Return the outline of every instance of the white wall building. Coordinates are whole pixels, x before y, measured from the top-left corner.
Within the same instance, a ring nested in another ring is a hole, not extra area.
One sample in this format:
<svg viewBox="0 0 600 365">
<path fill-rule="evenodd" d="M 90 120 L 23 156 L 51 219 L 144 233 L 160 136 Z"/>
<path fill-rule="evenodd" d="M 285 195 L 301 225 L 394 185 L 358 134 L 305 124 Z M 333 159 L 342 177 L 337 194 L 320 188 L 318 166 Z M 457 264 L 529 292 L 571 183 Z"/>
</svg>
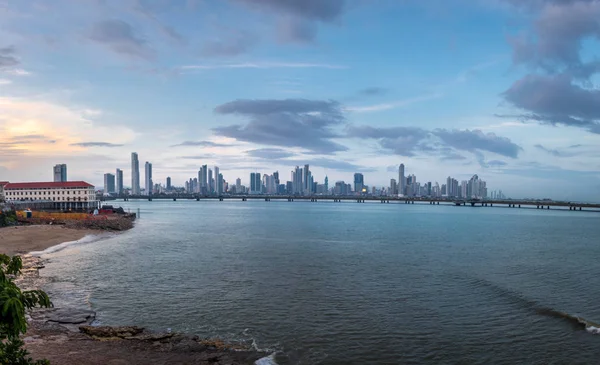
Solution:
<svg viewBox="0 0 600 365">
<path fill-rule="evenodd" d="M 94 186 L 84 181 L 71 181 L 69 182 L 39 182 L 9 183 L 4 186 L 4 191 L 6 202 L 26 201 L 45 202 L 53 202 L 56 209 L 77 209 L 92 208 L 96 207 L 98 203 L 96 197 Z"/>
</svg>

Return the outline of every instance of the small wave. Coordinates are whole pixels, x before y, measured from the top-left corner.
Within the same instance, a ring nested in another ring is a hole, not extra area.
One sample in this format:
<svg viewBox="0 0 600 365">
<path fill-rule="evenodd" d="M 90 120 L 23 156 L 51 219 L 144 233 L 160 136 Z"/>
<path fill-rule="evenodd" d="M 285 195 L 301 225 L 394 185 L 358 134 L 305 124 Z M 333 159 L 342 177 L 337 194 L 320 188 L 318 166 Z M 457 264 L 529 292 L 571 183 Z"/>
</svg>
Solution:
<svg viewBox="0 0 600 365">
<path fill-rule="evenodd" d="M 255 361 L 254 365 L 277 365 L 276 361 L 275 360 L 275 353 L 274 353 L 269 356 L 261 358 Z"/>
<path fill-rule="evenodd" d="M 75 241 L 64 242 L 54 246 L 52 246 L 42 251 L 34 251 L 29 253 L 30 255 L 35 256 L 41 256 L 47 254 L 54 253 L 62 250 L 70 246 L 81 244 L 85 244 L 94 242 L 99 241 L 106 238 L 113 237 L 109 234 L 101 234 L 99 235 L 87 235 L 80 239 Z"/>
<path fill-rule="evenodd" d="M 485 287 L 504 297 L 509 299 L 518 304 L 524 308 L 535 312 L 536 314 L 568 321 L 577 328 L 584 329 L 588 332 L 594 334 L 600 334 L 600 325 L 576 315 L 572 315 L 568 313 L 564 312 L 548 307 L 542 305 L 538 302 L 525 297 L 521 294 L 512 290 L 504 288 L 494 283 L 484 279 L 469 279 L 474 286 Z"/>
</svg>

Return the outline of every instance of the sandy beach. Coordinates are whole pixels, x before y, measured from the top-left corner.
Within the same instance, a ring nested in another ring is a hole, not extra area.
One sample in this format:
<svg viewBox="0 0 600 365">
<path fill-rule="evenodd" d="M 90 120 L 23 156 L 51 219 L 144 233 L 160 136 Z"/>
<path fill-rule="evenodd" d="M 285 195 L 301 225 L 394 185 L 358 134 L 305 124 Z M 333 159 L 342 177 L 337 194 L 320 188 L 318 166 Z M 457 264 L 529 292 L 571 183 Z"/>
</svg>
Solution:
<svg viewBox="0 0 600 365">
<path fill-rule="evenodd" d="M 41 251 L 53 246 L 66 242 L 76 241 L 88 235 L 99 234 L 100 232 L 96 230 L 78 229 L 66 228 L 59 225 L 33 225 L 31 226 L 20 226 L 0 228 L 0 252 L 10 256 L 35 251 Z"/>
</svg>

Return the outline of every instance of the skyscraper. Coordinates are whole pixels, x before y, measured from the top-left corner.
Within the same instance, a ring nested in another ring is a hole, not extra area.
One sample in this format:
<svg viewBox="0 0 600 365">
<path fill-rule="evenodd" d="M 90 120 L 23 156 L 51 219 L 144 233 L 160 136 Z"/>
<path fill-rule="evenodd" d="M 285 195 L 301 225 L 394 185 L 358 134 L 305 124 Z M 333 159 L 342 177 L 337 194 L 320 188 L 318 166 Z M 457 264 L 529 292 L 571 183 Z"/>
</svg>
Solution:
<svg viewBox="0 0 600 365">
<path fill-rule="evenodd" d="M 406 185 L 405 168 L 404 164 L 400 164 L 399 168 L 398 193 L 398 194 L 402 196 L 406 194 Z"/>
<path fill-rule="evenodd" d="M 302 187 L 301 192 L 303 192 L 307 195 L 310 190 L 309 183 L 310 170 L 309 169 L 309 164 L 305 164 L 303 172 Z"/>
<path fill-rule="evenodd" d="M 391 179 L 390 182 L 390 190 L 389 195 L 397 195 L 398 193 L 398 188 L 396 179 Z"/>
<path fill-rule="evenodd" d="M 257 172 L 255 173 L 251 173 L 250 176 L 250 194 L 260 194 L 262 189 L 261 178 L 261 174 Z"/>
<path fill-rule="evenodd" d="M 324 181 L 324 185 L 325 193 L 328 194 L 329 192 L 328 180 L 328 176 L 326 176 Z"/>
<path fill-rule="evenodd" d="M 364 177 L 362 173 L 355 173 L 354 176 L 354 192 L 360 194 L 361 194 L 364 186 Z"/>
<path fill-rule="evenodd" d="M 303 184 L 303 170 L 297 166 L 296 166 L 292 173 L 293 194 L 302 194 L 304 185 Z"/>
<path fill-rule="evenodd" d="M 66 182 L 67 180 L 67 165 L 65 164 L 58 164 L 54 166 L 53 170 L 53 174 L 54 182 Z"/>
<path fill-rule="evenodd" d="M 152 195 L 153 190 L 152 171 L 152 164 L 146 161 L 145 166 L 145 194 L 149 196 Z"/>
<path fill-rule="evenodd" d="M 207 165 L 202 165 L 201 172 L 202 170 L 201 178 L 199 175 L 199 183 L 200 191 L 203 191 L 204 193 L 208 192 L 208 179 L 207 181 L 208 173 L 208 169 Z"/>
<path fill-rule="evenodd" d="M 115 191 L 115 175 L 109 173 L 105 173 L 107 174 L 104 174 L 104 192 L 105 194 L 114 193 Z"/>
<path fill-rule="evenodd" d="M 131 155 L 131 167 L 132 171 L 131 178 L 132 176 L 131 191 L 132 195 L 139 195 L 140 193 L 140 184 L 139 165 L 139 161 L 138 154 L 134 151 Z"/>
<path fill-rule="evenodd" d="M 197 193 L 202 193 L 202 183 L 201 183 L 203 175 L 204 175 L 204 170 L 205 166 L 203 166 L 199 169 L 198 174 L 197 181 L 199 182 L 198 185 L 193 188 L 193 191 Z"/>
<path fill-rule="evenodd" d="M 223 187 L 222 178 L 222 174 L 221 177 L 221 182 L 219 179 L 220 174 L 219 169 L 219 167 L 215 166 L 214 167 L 215 181 L 215 185 L 214 192 L 218 195 L 220 195 L 222 192 Z"/>
<path fill-rule="evenodd" d="M 122 170 L 117 168 L 116 171 L 116 193 L 120 195 L 121 194 L 123 194 L 123 172 Z"/>
<path fill-rule="evenodd" d="M 167 191 L 170 191 L 172 188 L 171 181 L 171 177 L 167 177 L 166 182 L 166 187 Z"/>
<path fill-rule="evenodd" d="M 207 182 L 208 186 L 208 190 L 211 194 L 212 193 L 216 192 L 216 185 L 214 180 L 213 182 L 213 171 L 210 169 L 208 169 Z M 216 175 L 215 178 L 217 177 Z"/>
</svg>

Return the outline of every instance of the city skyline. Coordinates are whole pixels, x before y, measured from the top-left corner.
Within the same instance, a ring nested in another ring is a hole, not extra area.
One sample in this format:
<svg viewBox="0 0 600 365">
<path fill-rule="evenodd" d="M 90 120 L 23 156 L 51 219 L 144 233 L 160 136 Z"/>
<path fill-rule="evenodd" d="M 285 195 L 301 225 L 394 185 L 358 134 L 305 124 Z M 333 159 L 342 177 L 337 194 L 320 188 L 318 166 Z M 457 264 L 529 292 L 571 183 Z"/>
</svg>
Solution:
<svg viewBox="0 0 600 365">
<path fill-rule="evenodd" d="M 153 165 L 152 181 L 164 183 L 168 175 L 179 186 L 205 164 L 214 181 L 248 180 L 251 172 L 281 172 L 280 181 L 287 181 L 290 167 L 309 165 L 313 182 L 328 176 L 332 186 L 340 179 L 353 184 L 354 173 L 362 173 L 368 186 L 390 186 L 392 178 L 404 185 L 396 166 L 402 161 L 419 180 L 443 183 L 451 175 L 453 189 L 463 191 L 463 183 L 476 174 L 515 197 L 600 201 L 600 101 L 597 89 L 597 66 L 600 0 L 524 1 L 505 0 L 440 2 L 360 2 L 337 0 L 279 2 L 272 0 L 177 1 L 161 2 L 108 0 L 82 3 L 72 0 L 59 0 L 39 6 L 30 2 L 8 1 L 0 19 L 0 181 L 46 181 L 50 167 L 59 164 L 69 165 L 69 180 L 85 180 L 101 188 L 104 175 L 122 168 L 124 184 L 142 188 L 140 165 L 134 170 L 131 150 Z M 568 35 L 560 29 L 574 29 Z"/>
</svg>

